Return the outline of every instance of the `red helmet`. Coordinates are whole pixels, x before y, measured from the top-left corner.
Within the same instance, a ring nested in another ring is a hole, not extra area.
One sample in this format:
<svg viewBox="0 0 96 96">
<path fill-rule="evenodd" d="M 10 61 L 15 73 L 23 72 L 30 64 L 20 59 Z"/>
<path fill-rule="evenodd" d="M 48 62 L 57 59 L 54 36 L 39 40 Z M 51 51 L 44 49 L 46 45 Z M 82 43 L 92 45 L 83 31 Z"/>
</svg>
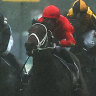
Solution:
<svg viewBox="0 0 96 96">
<path fill-rule="evenodd" d="M 60 11 L 56 6 L 52 5 L 45 7 L 45 9 L 43 11 L 43 17 L 51 18 L 55 18 L 58 19 L 60 15 Z"/>
</svg>

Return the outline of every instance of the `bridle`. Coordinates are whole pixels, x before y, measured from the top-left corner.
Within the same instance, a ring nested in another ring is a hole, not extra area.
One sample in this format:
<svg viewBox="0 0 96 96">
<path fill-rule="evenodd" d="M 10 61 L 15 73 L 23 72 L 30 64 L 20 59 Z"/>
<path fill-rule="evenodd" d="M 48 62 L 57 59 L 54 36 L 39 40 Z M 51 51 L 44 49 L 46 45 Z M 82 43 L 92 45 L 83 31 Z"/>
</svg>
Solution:
<svg viewBox="0 0 96 96">
<path fill-rule="evenodd" d="M 31 38 L 29 37 L 33 36 L 37 39 L 38 45 L 37 43 L 37 48 L 40 48 L 43 44 L 44 46 L 45 41 L 46 43 L 44 47 L 46 47 L 48 42 L 48 31 L 45 25 L 40 23 L 36 23 L 31 26 L 39 25 L 44 27 L 46 33 L 43 39 L 40 41 L 39 37 L 34 33 L 30 34 L 28 38 Z"/>
<path fill-rule="evenodd" d="M 15 68 L 2 56 L 0 56 L 0 63 L 1 61 L 1 60 L 7 64 L 5 65 L 7 65 L 12 68 Z"/>
</svg>

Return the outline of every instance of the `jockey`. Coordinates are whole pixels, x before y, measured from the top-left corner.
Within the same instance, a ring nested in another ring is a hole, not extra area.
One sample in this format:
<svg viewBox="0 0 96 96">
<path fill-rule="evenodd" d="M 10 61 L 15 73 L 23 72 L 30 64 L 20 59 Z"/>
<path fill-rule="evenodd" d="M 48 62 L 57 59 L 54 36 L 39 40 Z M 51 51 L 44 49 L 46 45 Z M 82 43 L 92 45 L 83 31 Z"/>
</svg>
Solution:
<svg viewBox="0 0 96 96">
<path fill-rule="evenodd" d="M 52 5 L 45 7 L 45 9 L 43 10 L 43 14 L 41 18 L 38 19 L 39 22 L 44 22 L 50 25 L 51 25 L 52 29 L 51 30 L 55 37 L 58 41 L 59 45 L 63 47 L 68 47 L 73 46 L 77 43 L 76 42 L 73 36 L 74 30 L 74 28 L 70 23 L 67 18 L 60 14 L 60 10 L 55 6 L 53 5 Z"/>
<path fill-rule="evenodd" d="M 59 44 L 54 48 L 57 50 L 55 51 L 58 56 L 65 60 L 69 63 L 73 63 L 72 57 L 71 57 L 69 53 L 70 47 L 75 46 L 76 42 L 73 36 L 74 30 L 74 28 L 66 17 L 60 14 L 60 10 L 55 6 L 53 5 L 52 5 L 45 7 L 45 9 L 43 10 L 43 14 L 41 18 L 38 19 L 39 22 L 44 23 L 51 26 L 49 27 L 51 28 L 49 28 L 53 35 L 57 41 L 56 43 Z M 70 60 L 67 59 L 71 58 L 70 59 Z M 64 55 L 65 54 L 67 55 Z"/>
<path fill-rule="evenodd" d="M 96 28 L 96 17 L 94 13 L 92 11 L 88 5 L 87 7 L 87 4 L 82 0 L 76 0 L 73 4 L 72 8 L 69 9 L 67 16 L 70 18 L 75 18 L 79 20 L 80 24 L 80 35 L 84 35 L 81 37 L 83 38 L 83 42 L 87 49 L 88 48 L 93 48 L 91 47 L 95 46 L 96 43 L 95 43 L 93 39 L 94 39 L 95 36 L 96 38 L 95 34 L 96 34 L 95 32 Z"/>
</svg>

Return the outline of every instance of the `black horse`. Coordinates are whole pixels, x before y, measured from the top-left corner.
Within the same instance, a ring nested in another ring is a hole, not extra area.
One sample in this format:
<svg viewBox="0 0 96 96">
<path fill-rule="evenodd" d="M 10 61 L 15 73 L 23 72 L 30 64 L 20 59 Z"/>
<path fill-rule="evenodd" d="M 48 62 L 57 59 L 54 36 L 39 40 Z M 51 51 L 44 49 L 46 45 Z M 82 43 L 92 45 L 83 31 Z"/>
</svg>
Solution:
<svg viewBox="0 0 96 96">
<path fill-rule="evenodd" d="M 19 72 L 19 67 L 17 68 L 11 64 L 15 64 L 13 65 L 18 64 L 19 64 L 16 60 L 15 62 L 16 58 L 15 60 L 11 58 L 14 58 L 14 55 L 10 54 L 6 55 L 8 56 L 0 56 L 0 96 L 17 96 L 19 94 L 20 88 L 19 90 L 20 86 L 21 78 L 19 74 L 20 70 Z"/>
<path fill-rule="evenodd" d="M 56 52 L 55 48 L 54 47 L 55 43 L 52 42 L 55 40 L 52 40 L 53 38 L 51 31 L 47 29 L 48 28 L 44 24 L 38 23 L 36 23 L 32 25 L 32 26 L 29 30 L 29 36 L 27 41 L 25 45 L 26 45 L 27 54 L 33 56 L 33 66 L 30 72 L 29 73 L 30 76 L 29 83 L 28 87 L 26 88 L 26 92 L 25 96 L 27 95 L 28 96 L 88 96 L 86 85 L 83 78 L 80 68 L 80 65 L 78 59 L 70 52 L 63 52 L 66 54 L 64 54 L 66 58 L 63 59 L 61 55 L 62 52 L 66 50 L 60 51 L 60 53 Z M 70 62 L 67 61 L 69 60 Z"/>
<path fill-rule="evenodd" d="M 7 53 L 5 52 L 6 48 L 8 45 L 9 40 L 10 36 L 10 32 L 6 31 L 6 29 L 10 28 L 6 25 L 2 27 L 0 31 L 0 96 L 19 96 L 20 92 L 21 82 L 21 77 L 20 72 L 21 68 L 21 64 L 16 60 L 15 56 L 11 53 Z"/>
<path fill-rule="evenodd" d="M 76 46 L 71 48 L 71 52 L 73 52 L 78 58 L 80 62 L 82 72 L 87 84 L 89 92 L 91 96 L 95 96 L 96 94 L 96 85 L 95 87 L 96 81 L 96 75 L 95 77 L 96 71 L 96 46 L 93 47 L 88 49 L 88 47 L 87 49 L 83 42 L 85 41 L 83 41 L 83 37 L 85 33 L 86 32 L 82 32 L 80 25 L 80 21 L 78 19 L 74 18 L 68 18 L 75 28 L 75 31 L 74 36 L 76 40 L 77 44 L 76 42 Z M 86 30 L 90 31 L 88 30 L 93 30 L 91 29 L 90 28 L 90 27 Z"/>
</svg>

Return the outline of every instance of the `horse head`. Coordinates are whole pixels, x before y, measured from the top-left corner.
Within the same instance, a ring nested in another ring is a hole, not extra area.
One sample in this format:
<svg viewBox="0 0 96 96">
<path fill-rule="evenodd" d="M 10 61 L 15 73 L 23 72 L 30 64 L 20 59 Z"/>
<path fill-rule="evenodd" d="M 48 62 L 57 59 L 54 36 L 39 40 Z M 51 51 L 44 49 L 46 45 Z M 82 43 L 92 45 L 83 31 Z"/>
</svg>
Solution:
<svg viewBox="0 0 96 96">
<path fill-rule="evenodd" d="M 51 42 L 49 45 L 49 39 L 50 41 L 52 37 L 51 36 L 51 31 L 47 29 L 47 28 L 44 24 L 40 23 L 36 23 L 32 25 L 28 32 L 29 32 L 28 39 L 26 43 L 25 44 L 26 50 L 28 55 L 31 55 L 33 50 L 40 48 L 45 48 L 49 46 L 50 46 Z"/>
</svg>

